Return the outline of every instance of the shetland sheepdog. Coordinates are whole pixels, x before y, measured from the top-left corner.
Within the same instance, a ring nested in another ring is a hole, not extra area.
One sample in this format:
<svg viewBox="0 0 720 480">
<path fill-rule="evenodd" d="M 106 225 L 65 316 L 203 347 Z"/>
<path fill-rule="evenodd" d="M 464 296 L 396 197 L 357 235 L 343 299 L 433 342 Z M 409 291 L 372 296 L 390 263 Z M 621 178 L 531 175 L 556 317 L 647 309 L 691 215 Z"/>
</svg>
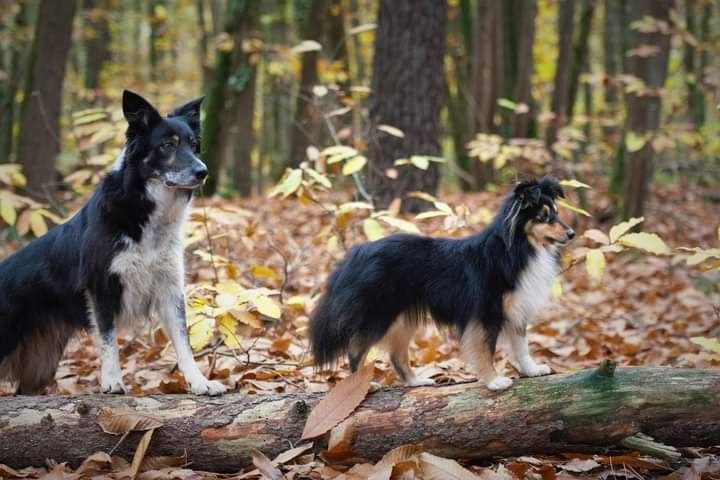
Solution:
<svg viewBox="0 0 720 480">
<path fill-rule="evenodd" d="M 512 365 L 524 376 L 539 376 L 551 373 L 550 367 L 534 362 L 528 350 L 527 325 L 548 303 L 554 278 L 559 273 L 560 249 L 574 237 L 574 231 L 559 218 L 556 199 L 565 195 L 557 179 L 545 177 L 540 180 L 522 182 L 507 196 L 494 220 L 480 233 L 460 239 L 435 238 L 406 234 L 398 234 L 353 247 L 328 278 L 325 293 L 312 313 L 310 323 L 310 341 L 316 364 L 328 366 L 346 353 L 349 357 L 350 368 L 354 371 L 361 365 L 369 349 L 377 343 L 389 352 L 392 365 L 400 378 L 409 386 L 434 384 L 432 379 L 418 378 L 409 365 L 408 346 L 416 330 L 429 314 L 438 325 L 454 327 L 459 334 L 463 356 L 478 378 L 494 391 L 511 387 L 512 380 L 497 373 L 493 360 L 498 343 L 508 346 Z"/>
<path fill-rule="evenodd" d="M 197 156 L 200 144 L 200 109 L 202 98 L 187 103 L 163 118 L 147 100 L 126 90 L 121 104 L 128 124 L 125 147 L 117 161 L 89 200 L 73 218 L 32 242 L 0 263 L 0 378 L 16 383 L 18 395 L 40 393 L 53 379 L 66 344 L 76 330 L 89 329 L 96 331 L 101 361 L 101 390 L 105 393 L 124 393 L 126 389 L 122 378 L 117 341 L 117 329 L 123 326 L 139 328 L 139 321 L 155 315 L 169 334 L 177 354 L 178 366 L 194 394 L 218 395 L 226 390 L 221 383 L 207 380 L 195 363 L 186 330 L 184 293 L 183 226 L 194 189 L 202 185 L 208 173 L 207 167 Z"/>
</svg>

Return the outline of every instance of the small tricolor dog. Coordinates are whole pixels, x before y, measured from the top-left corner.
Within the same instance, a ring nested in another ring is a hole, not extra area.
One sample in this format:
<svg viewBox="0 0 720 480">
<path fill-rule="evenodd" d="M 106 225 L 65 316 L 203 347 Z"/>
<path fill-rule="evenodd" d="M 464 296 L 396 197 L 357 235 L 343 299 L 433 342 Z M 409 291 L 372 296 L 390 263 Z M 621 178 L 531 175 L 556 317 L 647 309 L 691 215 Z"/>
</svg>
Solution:
<svg viewBox="0 0 720 480">
<path fill-rule="evenodd" d="M 184 297 L 183 226 L 194 189 L 202 185 L 208 173 L 207 168 L 197 156 L 200 144 L 200 99 L 189 102 L 163 118 L 153 106 L 139 95 L 125 90 L 122 106 L 128 124 L 126 145 L 116 163 L 89 200 L 73 218 L 32 242 L 0 263 L 0 378 L 15 382 L 18 394 L 40 393 L 52 381 L 67 342 L 76 330 L 93 328 L 97 333 L 101 362 L 101 390 L 105 393 L 124 393 L 117 341 L 117 329 L 121 327 L 138 328 L 140 321 L 156 316 L 169 334 L 177 354 L 178 366 L 194 394 L 217 395 L 226 390 L 220 382 L 207 380 L 195 363 L 187 335 Z"/>
<path fill-rule="evenodd" d="M 316 363 L 327 367 L 344 354 L 348 354 L 351 370 L 356 371 L 373 345 L 378 344 L 389 351 L 392 364 L 398 375 L 409 386 L 434 384 L 433 380 L 416 377 L 409 364 L 408 346 L 416 330 L 425 320 L 428 312 L 438 325 L 455 327 L 460 336 L 463 355 L 480 380 L 495 391 L 511 387 L 512 380 L 497 373 L 493 361 L 498 343 L 508 346 L 512 365 L 524 376 L 539 376 L 551 373 L 549 366 L 536 363 L 530 356 L 527 335 L 528 324 L 548 303 L 554 278 L 559 273 L 559 250 L 574 237 L 574 231 L 559 218 L 555 199 L 565 196 L 557 179 L 545 177 L 538 181 L 528 181 L 518 184 L 505 200 L 491 224 L 478 234 L 461 239 L 444 239 L 405 234 L 397 234 L 352 248 L 329 277 L 325 292 L 312 314 L 310 325 L 310 340 Z"/>
</svg>

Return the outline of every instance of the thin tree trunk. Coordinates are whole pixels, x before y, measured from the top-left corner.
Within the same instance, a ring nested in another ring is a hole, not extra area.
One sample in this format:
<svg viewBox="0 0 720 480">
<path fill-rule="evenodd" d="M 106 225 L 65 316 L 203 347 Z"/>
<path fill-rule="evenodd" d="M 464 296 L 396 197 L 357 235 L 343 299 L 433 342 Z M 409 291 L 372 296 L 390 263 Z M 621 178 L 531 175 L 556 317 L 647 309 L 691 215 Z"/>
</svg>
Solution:
<svg viewBox="0 0 720 480">
<path fill-rule="evenodd" d="M 496 457 L 574 452 L 601 453 L 640 431 L 672 446 L 711 447 L 720 443 L 720 371 L 647 367 L 601 368 L 594 370 L 519 380 L 506 392 L 491 392 L 478 383 L 416 388 L 387 388 L 371 394 L 350 417 L 355 435 L 350 439 L 352 452 L 363 459 L 377 460 L 394 447 L 417 443 L 429 452 L 446 457 L 478 460 Z M 178 456 L 186 452 L 193 469 L 232 473 L 252 464 L 251 449 L 256 448 L 271 458 L 298 444 L 309 412 L 320 401 L 321 394 L 290 394 L 259 396 L 231 394 L 214 398 L 187 395 L 127 396 L 98 395 L 21 397 L 0 397 L 0 438 L 13 440 L 0 442 L 0 460 L 13 468 L 44 465 L 48 457 L 75 467 L 95 451 L 111 451 L 118 443 L 118 436 L 103 433 L 96 420 L 101 408 L 133 410 L 157 418 L 163 425 L 154 434 L 146 455 Z M 114 452 L 130 460 L 141 434 L 133 433 Z M 327 448 L 326 438 L 315 439 L 315 451 Z"/>
<path fill-rule="evenodd" d="M 517 66 L 515 70 L 516 76 L 513 100 L 518 103 L 527 105 L 529 110 L 525 113 L 513 113 L 510 132 L 511 137 L 529 137 L 531 133 L 530 129 L 532 117 L 532 75 L 534 67 L 533 46 L 535 34 L 535 21 L 537 13 L 537 0 L 522 0 L 518 10 L 512 15 L 519 15 L 518 28 L 517 54 L 516 56 Z"/>
<path fill-rule="evenodd" d="M 54 189 L 54 182 L 56 158 L 60 150 L 61 138 L 59 121 L 61 105 L 62 88 L 66 67 L 66 62 L 70 48 L 73 22 L 76 6 L 75 0 L 42 0 L 39 7 L 36 29 L 29 67 L 22 110 L 17 158 L 22 165 L 27 181 L 27 191 L 36 198 L 46 198 Z"/>
<path fill-rule="evenodd" d="M 167 46 L 162 42 L 167 35 L 167 17 L 166 0 L 151 0 L 147 3 L 148 9 L 148 16 L 150 23 L 148 48 L 149 47 L 150 80 L 154 83 L 160 79 L 167 80 L 163 74 L 165 53 L 167 53 Z"/>
<path fill-rule="evenodd" d="M 208 87 L 211 75 L 211 70 L 208 61 L 208 46 L 210 41 L 206 24 L 206 19 L 205 10 L 206 0 L 196 0 L 196 9 L 198 29 L 200 29 L 200 37 L 198 41 L 198 49 L 199 61 L 202 71 L 203 91 L 206 91 Z"/>
<path fill-rule="evenodd" d="M 659 129 L 661 117 L 661 91 L 666 81 L 670 46 L 670 34 L 661 32 L 645 33 L 634 29 L 631 38 L 631 45 L 634 50 L 643 45 L 655 45 L 659 52 L 650 56 L 631 55 L 627 60 L 629 73 L 641 79 L 645 85 L 644 91 L 627 93 L 626 98 L 627 117 L 626 122 L 626 133 L 648 140 L 643 147 L 636 151 L 626 150 L 624 165 L 623 192 L 623 218 L 642 216 L 649 186 L 652 180 L 654 153 L 649 139 Z M 647 15 L 669 25 L 671 0 L 633 0 L 630 4 L 631 21 L 638 21 Z"/>
<path fill-rule="evenodd" d="M 320 51 L 309 51 L 301 54 L 301 76 L 296 101 L 294 119 L 291 131 L 290 166 L 296 167 L 307 158 L 306 153 L 307 147 L 311 145 L 318 146 L 318 138 L 322 125 L 322 114 L 315 100 L 312 89 L 319 81 L 318 63 Z M 300 30 L 301 40 L 314 40 L 322 45 L 324 38 L 322 29 L 325 11 L 329 5 L 325 0 L 311 0 L 309 8 L 305 13 Z M 323 45 L 324 50 L 332 47 L 329 45 Z"/>
<path fill-rule="evenodd" d="M 590 63 L 588 59 L 589 41 L 596 4 L 596 0 L 582 0 L 580 9 L 579 26 L 578 33 L 575 39 L 573 49 L 573 57 L 569 88 L 567 107 L 567 121 L 569 122 L 572 118 L 575 106 L 578 91 L 580 87 L 579 80 L 581 72 L 590 72 Z"/>
<path fill-rule="evenodd" d="M 705 100 L 702 91 L 699 87 L 703 77 L 704 71 L 703 61 L 698 62 L 698 56 L 697 49 L 688 41 L 684 42 L 683 63 L 686 78 L 687 98 L 687 108 L 689 120 L 694 123 L 696 128 L 701 127 L 704 122 L 705 110 Z M 696 16 L 697 2 L 692 0 L 685 0 L 685 8 L 686 30 L 698 40 L 702 42 L 703 31 L 706 30 L 709 19 L 704 16 L 700 22 Z M 703 9 L 703 14 L 710 13 L 705 10 L 709 5 L 708 3 Z"/>
<path fill-rule="evenodd" d="M 551 108 L 553 115 L 546 132 L 546 145 L 551 148 L 557 137 L 558 129 L 566 124 L 567 119 L 566 115 L 570 93 L 571 72 L 574 68 L 572 52 L 573 48 L 573 32 L 575 20 L 575 6 L 576 0 L 560 0 L 558 7 L 558 38 L 559 43 Z"/>
<path fill-rule="evenodd" d="M 107 0 L 83 0 L 83 14 L 84 26 L 83 33 L 85 41 L 86 56 L 85 75 L 85 88 L 92 91 L 95 96 L 101 88 L 101 73 L 104 67 L 111 59 L 110 45 L 111 41 L 109 19 L 111 6 Z"/>
<path fill-rule="evenodd" d="M 443 99 L 443 59 L 445 47 L 446 11 L 446 0 L 428 0 L 421 2 L 410 0 L 380 0 L 373 65 L 372 97 L 370 107 L 370 121 L 376 138 L 370 142 L 368 182 L 377 206 L 383 208 L 396 198 L 401 198 L 404 211 L 416 211 L 427 206 L 416 199 L 404 198 L 408 192 L 418 190 L 434 193 L 440 180 L 436 162 L 431 162 L 427 170 L 422 170 L 410 165 L 398 167 L 397 179 L 390 179 L 386 174 L 398 159 L 419 155 L 439 156 L 441 152 L 439 140 L 440 127 L 439 122 Z M 391 125 L 403 131 L 405 137 L 399 138 L 374 129 L 381 124 Z"/>
</svg>

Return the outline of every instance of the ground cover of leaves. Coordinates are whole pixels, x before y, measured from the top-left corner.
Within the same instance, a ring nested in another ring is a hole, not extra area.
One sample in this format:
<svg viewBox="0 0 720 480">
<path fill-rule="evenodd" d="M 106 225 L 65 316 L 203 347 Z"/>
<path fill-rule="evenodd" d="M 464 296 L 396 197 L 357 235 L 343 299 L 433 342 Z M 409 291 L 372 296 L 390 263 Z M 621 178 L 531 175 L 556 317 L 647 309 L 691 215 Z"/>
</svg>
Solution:
<svg viewBox="0 0 720 480">
<path fill-rule="evenodd" d="M 249 395 L 289 392 L 326 392 L 349 373 L 342 362 L 336 372 L 314 370 L 307 345 L 307 318 L 332 266 L 352 244 L 367 240 L 362 208 L 332 215 L 326 205 L 350 201 L 350 194 L 336 193 L 321 202 L 259 198 L 244 200 L 202 199 L 196 202 L 188 229 L 187 256 L 189 319 L 191 336 L 202 370 L 234 390 Z M 583 261 L 572 261 L 594 242 L 581 237 L 568 248 L 561 280 L 562 294 L 534 325 L 529 339 L 534 355 L 560 373 L 595 366 L 606 357 L 622 365 L 636 365 L 711 368 L 720 366 L 720 355 L 693 342 L 692 337 L 720 337 L 720 270 L 715 266 L 687 266 L 688 254 L 675 247 L 717 247 L 720 216 L 712 192 L 680 185 L 655 189 L 641 229 L 658 234 L 673 250 L 673 255 L 656 256 L 632 251 L 605 254 L 607 263 L 601 280 L 589 275 Z M 464 465 L 434 456 L 408 445 L 403 450 L 390 452 L 377 466 L 361 462 L 349 468 L 328 464 L 307 451 L 292 452 L 273 463 L 257 451 L 256 469 L 231 476 L 193 471 L 185 456 L 161 459 L 121 459 L 98 451 L 74 472 L 59 458 L 18 471 L 0 465 L 0 478 L 88 478 L 92 477 L 183 478 L 297 478 L 498 478 L 668 478 L 720 478 L 719 450 L 685 450 L 682 463 L 675 465 L 629 452 L 621 455 L 591 456 L 569 453 L 563 456 L 506 458 L 480 465 Z M 121 351 L 124 379 L 133 394 L 184 392 L 185 383 L 175 367 L 175 356 L 163 331 L 150 324 L 121 338 Z M 458 237 L 480 230 L 502 199 L 500 193 L 448 194 L 440 196 L 455 211 L 454 215 L 412 220 L 423 234 Z M 429 329 L 418 334 L 411 348 L 413 365 L 420 374 L 444 383 L 473 379 L 459 358 L 457 344 L 449 333 Z M 91 335 L 81 334 L 69 345 L 49 394 L 78 394 L 98 392 L 98 361 Z M 605 191 L 589 190 L 587 203 L 592 219 L 566 214 L 579 234 L 593 227 L 606 233 L 612 224 L 604 221 L 613 207 Z M 374 381 L 388 386 L 397 380 L 383 354 L 375 363 Z M 499 356 L 499 367 L 515 375 L 503 357 Z M 18 245 L 2 245 L 3 257 Z M 393 226 L 384 225 L 384 233 L 394 232 Z M 2 395 L 11 390 L 0 385 Z"/>
</svg>

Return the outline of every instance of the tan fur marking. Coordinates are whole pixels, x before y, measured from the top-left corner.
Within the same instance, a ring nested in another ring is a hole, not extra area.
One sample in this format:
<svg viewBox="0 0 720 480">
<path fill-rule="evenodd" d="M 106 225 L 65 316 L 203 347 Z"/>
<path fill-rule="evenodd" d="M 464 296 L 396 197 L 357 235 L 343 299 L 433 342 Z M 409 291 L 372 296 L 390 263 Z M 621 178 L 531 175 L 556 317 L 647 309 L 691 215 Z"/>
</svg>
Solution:
<svg viewBox="0 0 720 480">
<path fill-rule="evenodd" d="M 547 223 L 539 223 L 532 221 L 525 224 L 525 232 L 530 243 L 537 248 L 541 247 L 546 248 L 552 245 L 554 243 L 549 238 L 559 242 L 565 237 L 565 230 L 559 222 Z"/>
<path fill-rule="evenodd" d="M 409 364 L 409 356 L 408 347 L 410 342 L 414 336 L 417 326 L 408 320 L 405 315 L 401 315 L 394 323 L 380 342 L 383 349 L 389 352 L 393 360 L 394 358 L 393 366 L 400 370 L 399 373 L 405 381 L 413 379 L 415 375 Z"/>
<path fill-rule="evenodd" d="M 465 331 L 461 339 L 461 350 L 466 362 L 473 370 L 480 380 L 485 382 L 489 382 L 498 376 L 494 366 L 494 362 L 493 353 L 489 350 L 484 329 L 480 323 L 476 321 L 471 324 Z"/>
</svg>

